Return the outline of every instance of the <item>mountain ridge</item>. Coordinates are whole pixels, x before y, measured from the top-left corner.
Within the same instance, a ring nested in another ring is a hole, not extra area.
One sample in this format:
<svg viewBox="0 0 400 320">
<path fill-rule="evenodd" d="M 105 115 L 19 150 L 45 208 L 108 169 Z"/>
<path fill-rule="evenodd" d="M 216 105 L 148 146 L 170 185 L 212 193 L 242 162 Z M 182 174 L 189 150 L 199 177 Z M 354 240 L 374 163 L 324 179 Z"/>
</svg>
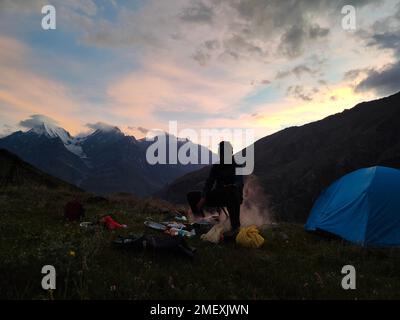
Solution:
<svg viewBox="0 0 400 320">
<path fill-rule="evenodd" d="M 146 150 L 151 141 L 138 140 L 133 136 L 126 135 L 117 127 L 98 128 L 86 136 L 73 137 L 64 129 L 50 123 L 42 123 L 25 132 L 18 131 L 0 139 L 0 147 L 9 150 L 37 168 L 63 180 L 81 187 L 86 190 L 100 194 L 104 194 L 116 192 L 126 192 L 141 196 L 149 196 L 164 185 L 185 173 L 201 168 L 203 165 L 192 164 L 184 165 L 179 164 L 173 165 L 149 165 L 146 160 Z M 185 142 L 178 139 L 177 143 L 179 149 Z M 210 158 L 212 154 L 207 148 Z"/>
</svg>

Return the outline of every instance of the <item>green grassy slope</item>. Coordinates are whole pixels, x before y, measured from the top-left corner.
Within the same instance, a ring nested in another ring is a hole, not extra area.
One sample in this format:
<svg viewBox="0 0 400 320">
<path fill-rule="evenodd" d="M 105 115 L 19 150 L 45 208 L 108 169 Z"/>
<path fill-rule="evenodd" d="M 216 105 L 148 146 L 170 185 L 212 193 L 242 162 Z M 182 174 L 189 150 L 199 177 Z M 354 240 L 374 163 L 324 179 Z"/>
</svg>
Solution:
<svg viewBox="0 0 400 320">
<path fill-rule="evenodd" d="M 313 235 L 305 233 L 300 225 L 283 224 L 264 230 L 265 243 L 262 249 L 249 249 L 236 247 L 233 243 L 214 245 L 201 242 L 198 238 L 189 240 L 190 244 L 198 249 L 193 261 L 173 255 L 123 251 L 112 247 L 110 242 L 119 234 L 142 234 L 145 230 L 143 222 L 147 216 L 163 220 L 162 209 L 165 204 L 152 200 L 139 200 L 126 196 L 113 197 L 107 202 L 94 203 L 85 200 L 88 221 L 102 214 L 114 214 L 119 222 L 128 224 L 129 228 L 123 231 L 107 231 L 100 228 L 92 232 L 81 229 L 77 223 L 67 223 L 62 217 L 63 206 L 69 200 L 75 197 L 77 192 L 69 189 L 53 190 L 37 187 L 7 187 L 0 195 L 0 299 L 207 299 L 331 299 L 400 298 L 400 277 L 398 270 L 400 255 L 397 250 L 364 250 L 359 247 L 344 245 L 340 242 L 323 240 Z M 57 289 L 51 294 L 41 288 L 41 267 L 46 264 L 55 265 L 57 272 Z M 353 264 L 357 270 L 357 290 L 346 291 L 341 288 L 341 268 L 347 264 Z M 80 194 L 87 200 L 90 195 Z"/>
</svg>

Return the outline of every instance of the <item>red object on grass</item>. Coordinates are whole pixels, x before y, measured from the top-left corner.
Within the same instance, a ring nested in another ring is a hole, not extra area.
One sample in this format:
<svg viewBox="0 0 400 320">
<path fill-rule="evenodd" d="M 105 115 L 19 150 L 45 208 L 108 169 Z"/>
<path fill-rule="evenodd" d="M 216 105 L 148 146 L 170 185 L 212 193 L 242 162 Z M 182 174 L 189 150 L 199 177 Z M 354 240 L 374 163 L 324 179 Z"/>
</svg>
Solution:
<svg viewBox="0 0 400 320">
<path fill-rule="evenodd" d="M 121 224 L 112 219 L 112 217 L 108 215 L 109 216 L 106 216 L 101 219 L 101 223 L 104 224 L 107 229 L 112 230 L 118 229 L 121 228 L 126 228 L 126 225 Z"/>
</svg>

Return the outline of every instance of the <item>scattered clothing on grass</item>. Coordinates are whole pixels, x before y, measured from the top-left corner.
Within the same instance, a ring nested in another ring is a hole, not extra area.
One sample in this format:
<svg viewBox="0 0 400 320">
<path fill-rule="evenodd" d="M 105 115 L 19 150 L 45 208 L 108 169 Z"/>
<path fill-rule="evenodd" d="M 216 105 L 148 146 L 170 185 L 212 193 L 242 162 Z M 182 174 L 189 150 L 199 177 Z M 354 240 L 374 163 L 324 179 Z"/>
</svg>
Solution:
<svg viewBox="0 0 400 320">
<path fill-rule="evenodd" d="M 127 225 L 121 224 L 115 221 L 111 216 L 107 215 L 108 216 L 104 216 L 100 221 L 102 225 L 103 224 L 108 230 L 113 230 L 123 228 L 127 228 Z"/>
</svg>

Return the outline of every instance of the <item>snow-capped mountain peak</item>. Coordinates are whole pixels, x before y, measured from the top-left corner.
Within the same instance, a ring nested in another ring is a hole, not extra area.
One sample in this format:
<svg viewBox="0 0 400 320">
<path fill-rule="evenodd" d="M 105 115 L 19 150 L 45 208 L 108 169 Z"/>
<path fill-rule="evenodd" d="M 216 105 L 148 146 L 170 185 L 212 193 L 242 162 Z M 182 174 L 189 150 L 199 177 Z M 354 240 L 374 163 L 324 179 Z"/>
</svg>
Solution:
<svg viewBox="0 0 400 320">
<path fill-rule="evenodd" d="M 60 127 L 48 123 L 44 123 L 44 122 L 39 125 L 32 128 L 32 129 L 28 131 L 31 132 L 35 133 L 39 135 L 44 135 L 50 138 L 60 138 L 63 142 L 65 144 L 70 143 L 73 139 L 69 133 L 64 129 Z"/>
<path fill-rule="evenodd" d="M 39 135 L 43 135 L 51 139 L 55 138 L 59 138 L 63 143 L 66 148 L 71 152 L 75 154 L 80 157 L 85 157 L 85 155 L 80 144 L 82 140 L 81 138 L 75 138 L 71 136 L 69 132 L 62 128 L 52 124 L 44 122 L 34 127 L 27 132 L 30 133 L 34 133 Z"/>
</svg>

